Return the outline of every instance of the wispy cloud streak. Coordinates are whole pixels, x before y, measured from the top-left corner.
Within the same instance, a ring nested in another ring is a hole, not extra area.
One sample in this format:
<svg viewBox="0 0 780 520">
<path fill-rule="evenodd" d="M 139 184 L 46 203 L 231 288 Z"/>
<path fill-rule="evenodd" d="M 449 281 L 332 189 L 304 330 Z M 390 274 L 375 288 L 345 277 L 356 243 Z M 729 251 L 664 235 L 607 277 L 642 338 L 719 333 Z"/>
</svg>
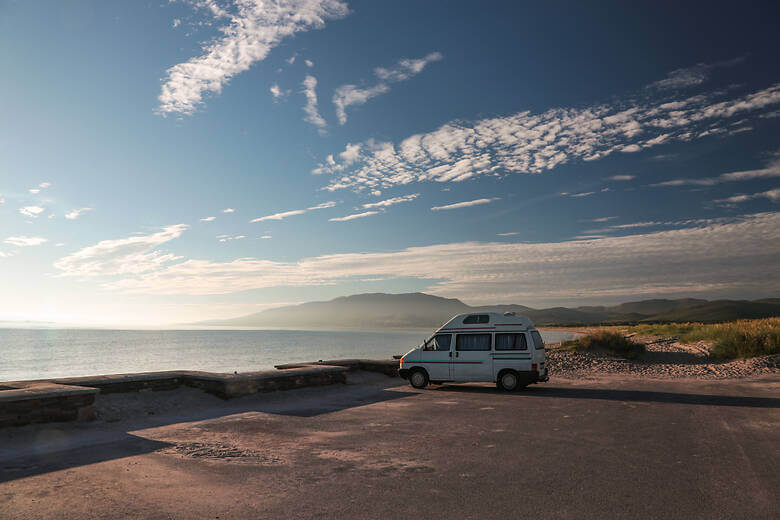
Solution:
<svg viewBox="0 0 780 520">
<path fill-rule="evenodd" d="M 501 199 L 497 197 L 492 198 L 484 198 L 456 203 L 441 206 L 437 206 L 431 207 L 432 212 L 433 211 L 450 210 L 487 204 Z"/>
<path fill-rule="evenodd" d="M 234 0 L 229 9 L 211 1 L 200 1 L 190 2 L 197 7 L 205 8 L 215 20 L 227 19 L 230 23 L 220 28 L 221 36 L 203 45 L 203 54 L 169 68 L 163 81 L 159 101 L 158 113 L 165 115 L 170 113 L 191 114 L 204 102 L 204 96 L 209 93 L 220 94 L 224 86 L 235 76 L 249 69 L 253 63 L 264 60 L 270 51 L 284 39 L 292 36 L 296 33 L 324 27 L 326 20 L 342 18 L 348 14 L 347 4 L 338 0 L 276 0 L 272 2 L 260 0 Z"/>
<path fill-rule="evenodd" d="M 442 53 L 434 52 L 422 58 L 416 59 L 400 59 L 393 67 L 387 68 L 378 67 L 374 70 L 375 74 L 381 81 L 374 86 L 362 87 L 352 84 L 343 85 L 337 88 L 332 99 L 340 125 L 344 125 L 347 121 L 347 108 L 351 106 L 357 106 L 365 104 L 368 100 L 390 91 L 389 83 L 405 81 L 422 72 L 428 64 L 443 59 Z"/>
<path fill-rule="evenodd" d="M 388 252 L 331 254 L 289 262 L 244 258 L 226 262 L 192 260 L 162 265 L 152 270 L 106 282 L 105 289 L 131 293 L 156 294 L 222 294 L 268 287 L 329 285 L 340 281 L 370 277 L 410 278 L 430 281 L 427 291 L 444 296 L 460 297 L 476 303 L 512 299 L 519 302 L 548 301 L 562 302 L 670 294 L 776 294 L 780 289 L 780 268 L 776 261 L 780 254 L 780 212 L 741 216 L 726 222 L 698 223 L 686 228 L 631 235 L 551 243 L 463 242 L 414 247 Z"/>
<path fill-rule="evenodd" d="M 249 221 L 251 223 L 261 222 L 265 221 L 282 220 L 289 217 L 303 214 L 311 211 L 330 208 L 337 206 L 335 201 L 329 201 L 304 209 L 290 210 L 256 218 Z"/>
</svg>

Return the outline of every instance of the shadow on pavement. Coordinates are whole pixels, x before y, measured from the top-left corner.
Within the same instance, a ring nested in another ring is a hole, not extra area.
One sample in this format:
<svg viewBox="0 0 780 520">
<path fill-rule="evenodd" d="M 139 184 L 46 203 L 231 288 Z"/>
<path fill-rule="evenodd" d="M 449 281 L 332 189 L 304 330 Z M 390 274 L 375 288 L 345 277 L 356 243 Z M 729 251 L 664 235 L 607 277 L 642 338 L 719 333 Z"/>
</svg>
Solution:
<svg viewBox="0 0 780 520">
<path fill-rule="evenodd" d="M 0 483 L 7 482 L 23 478 L 76 467 L 148 453 L 168 447 L 169 443 L 147 439 L 126 433 L 124 438 L 116 441 L 51 453 L 46 453 L 36 456 L 29 456 L 0 462 Z"/>
<path fill-rule="evenodd" d="M 257 412 L 307 418 L 361 406 L 418 395 L 414 392 L 390 391 L 388 387 L 397 385 L 397 380 L 387 378 L 389 383 L 370 387 L 331 386 L 327 388 L 336 392 L 312 391 L 308 389 L 285 395 L 282 391 L 269 394 L 257 394 L 228 401 L 217 401 L 204 408 L 185 407 L 174 413 L 162 413 L 144 417 L 132 417 L 113 423 L 96 423 L 94 429 L 83 423 L 54 423 L 24 426 L 23 434 L 31 440 L 23 445 L 25 453 L 16 455 L 12 450 L 0 448 L 0 483 L 71 468 L 148 453 L 169 447 L 169 443 L 150 440 L 132 434 L 128 432 L 180 423 L 218 419 L 225 416 L 249 412 Z M 53 430 L 62 445 L 53 447 L 42 444 L 36 445 L 36 437 Z M 151 399 L 176 399 L 176 391 L 145 394 Z M 90 433 L 98 435 L 76 447 L 80 435 Z"/>
<path fill-rule="evenodd" d="M 491 387 L 481 386 L 448 385 L 433 389 L 434 391 L 497 394 L 515 396 L 519 398 L 532 397 L 577 399 L 590 399 L 624 401 L 717 406 L 729 406 L 759 408 L 780 408 L 780 399 L 774 398 L 697 394 L 635 390 L 574 388 L 545 387 L 533 387 L 513 393 L 507 393 Z"/>
</svg>

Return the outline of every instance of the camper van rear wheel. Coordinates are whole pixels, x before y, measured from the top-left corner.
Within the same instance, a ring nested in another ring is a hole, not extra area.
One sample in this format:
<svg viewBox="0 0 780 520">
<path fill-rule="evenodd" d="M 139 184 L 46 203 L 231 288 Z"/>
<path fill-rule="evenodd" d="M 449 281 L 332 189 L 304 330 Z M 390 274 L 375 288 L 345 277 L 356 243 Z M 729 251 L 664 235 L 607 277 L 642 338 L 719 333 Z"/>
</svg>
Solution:
<svg viewBox="0 0 780 520">
<path fill-rule="evenodd" d="M 502 390 L 507 391 L 513 391 L 519 389 L 519 379 L 517 373 L 511 370 L 507 370 L 500 374 L 497 382 L 497 386 Z"/>
<path fill-rule="evenodd" d="M 410 374 L 409 379 L 411 385 L 415 388 L 423 388 L 428 385 L 429 380 L 427 374 L 424 370 L 420 369 L 416 369 Z"/>
</svg>

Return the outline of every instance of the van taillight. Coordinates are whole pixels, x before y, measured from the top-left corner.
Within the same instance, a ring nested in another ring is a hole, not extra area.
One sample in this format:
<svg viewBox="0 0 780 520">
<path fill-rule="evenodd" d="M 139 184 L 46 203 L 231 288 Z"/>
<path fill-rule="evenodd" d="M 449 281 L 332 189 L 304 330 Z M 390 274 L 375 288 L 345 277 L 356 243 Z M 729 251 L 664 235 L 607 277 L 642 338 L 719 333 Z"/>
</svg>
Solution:
<svg viewBox="0 0 780 520">
<path fill-rule="evenodd" d="M 536 371 L 537 369 L 537 365 L 538 364 L 534 363 L 531 365 L 532 371 Z"/>
</svg>

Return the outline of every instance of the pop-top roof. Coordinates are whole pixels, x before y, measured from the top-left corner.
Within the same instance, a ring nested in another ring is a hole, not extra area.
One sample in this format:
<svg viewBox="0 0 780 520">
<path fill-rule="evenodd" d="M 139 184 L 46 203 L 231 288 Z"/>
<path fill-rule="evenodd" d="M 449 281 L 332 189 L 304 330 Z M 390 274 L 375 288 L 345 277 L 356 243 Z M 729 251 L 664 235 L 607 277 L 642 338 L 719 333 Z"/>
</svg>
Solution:
<svg viewBox="0 0 780 520">
<path fill-rule="evenodd" d="M 502 313 L 489 312 L 481 313 L 478 312 L 474 313 L 467 313 L 458 315 L 452 318 L 444 325 L 438 331 L 453 331 L 453 332 L 473 330 L 504 330 L 533 328 L 534 325 L 530 318 L 512 313 Z"/>
</svg>

